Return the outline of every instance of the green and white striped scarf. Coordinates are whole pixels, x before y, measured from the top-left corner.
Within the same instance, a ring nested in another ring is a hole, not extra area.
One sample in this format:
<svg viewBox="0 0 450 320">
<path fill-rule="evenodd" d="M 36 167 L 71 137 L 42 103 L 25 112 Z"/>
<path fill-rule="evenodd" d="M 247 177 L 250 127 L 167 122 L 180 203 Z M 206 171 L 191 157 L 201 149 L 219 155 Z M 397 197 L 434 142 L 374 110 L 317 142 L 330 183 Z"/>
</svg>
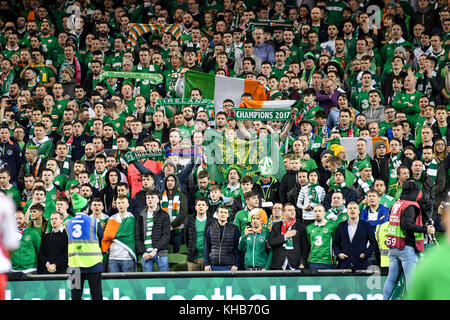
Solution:
<svg viewBox="0 0 450 320">
<path fill-rule="evenodd" d="M 369 155 L 366 154 L 365 158 L 361 159 L 360 160 L 357 156 L 354 161 L 351 170 L 354 175 L 358 178 L 360 177 L 360 174 L 358 168 L 360 162 L 362 162 L 366 161 L 370 163 L 371 159 Z"/>
<path fill-rule="evenodd" d="M 144 244 L 147 252 L 151 252 L 153 250 L 152 239 L 152 232 L 154 217 L 153 218 L 153 213 L 148 212 L 147 221 L 147 226 L 146 231 Z"/>
<path fill-rule="evenodd" d="M 366 182 L 362 181 L 362 179 L 360 178 L 358 178 L 358 184 L 363 190 L 365 195 L 370 189 L 370 186 L 373 185 L 374 181 L 373 177 L 372 177 Z"/>
<path fill-rule="evenodd" d="M 336 221 L 339 215 L 347 212 L 347 207 L 346 209 L 345 205 L 340 206 L 342 207 L 331 207 L 328 211 L 329 215 L 328 213 L 327 220 L 329 220 Z"/>
<path fill-rule="evenodd" d="M 432 159 L 432 161 L 428 163 L 423 162 L 423 171 L 427 173 L 433 180 L 433 182 L 436 182 L 437 175 L 438 165 L 437 161 L 434 159 Z"/>
</svg>

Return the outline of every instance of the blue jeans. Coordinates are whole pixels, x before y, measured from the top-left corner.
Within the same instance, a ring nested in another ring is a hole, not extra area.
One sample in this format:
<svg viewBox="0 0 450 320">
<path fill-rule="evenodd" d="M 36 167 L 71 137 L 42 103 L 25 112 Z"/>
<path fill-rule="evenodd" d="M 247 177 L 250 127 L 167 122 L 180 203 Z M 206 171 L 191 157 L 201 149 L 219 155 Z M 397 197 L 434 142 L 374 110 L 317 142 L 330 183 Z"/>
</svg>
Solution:
<svg viewBox="0 0 450 320">
<path fill-rule="evenodd" d="M 392 248 L 389 251 L 389 272 L 383 288 L 383 299 L 388 300 L 394 287 L 396 281 L 400 272 L 400 267 L 402 268 L 405 276 L 406 290 L 408 290 L 418 259 L 417 255 L 414 248 L 410 246 L 406 246 L 403 250 Z"/>
<path fill-rule="evenodd" d="M 166 272 L 169 271 L 169 265 L 168 256 L 160 257 L 157 253 L 153 258 L 153 259 L 146 260 L 142 258 L 141 260 L 142 270 L 144 272 L 153 272 L 154 263 L 156 262 L 158 266 L 158 271 L 162 272 Z"/>
<path fill-rule="evenodd" d="M 313 270 L 317 270 L 332 269 L 336 269 L 336 265 L 332 264 L 313 263 L 312 263 L 309 263 L 308 269 Z"/>
<path fill-rule="evenodd" d="M 119 260 L 109 259 L 108 264 L 109 272 L 135 272 L 135 264 L 134 260 Z"/>
<path fill-rule="evenodd" d="M 214 271 L 230 271 L 233 266 L 234 265 L 226 265 L 222 266 L 216 265 L 211 265 L 211 270 Z"/>
</svg>

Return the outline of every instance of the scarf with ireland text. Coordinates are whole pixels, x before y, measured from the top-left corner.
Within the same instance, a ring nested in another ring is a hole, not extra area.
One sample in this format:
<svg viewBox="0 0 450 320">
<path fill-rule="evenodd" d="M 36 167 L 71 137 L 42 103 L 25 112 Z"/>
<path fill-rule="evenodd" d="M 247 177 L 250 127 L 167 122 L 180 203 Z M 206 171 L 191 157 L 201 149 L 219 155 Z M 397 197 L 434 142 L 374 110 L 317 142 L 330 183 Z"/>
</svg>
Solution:
<svg viewBox="0 0 450 320">
<path fill-rule="evenodd" d="M 309 192 L 308 190 L 308 192 L 309 202 L 317 204 L 320 203 L 319 197 L 317 192 L 316 187 L 320 185 L 318 183 L 312 184 L 313 183 L 308 183 Z"/>
<path fill-rule="evenodd" d="M 374 181 L 373 177 L 372 176 L 368 181 L 364 182 L 361 178 L 358 178 L 358 184 L 363 190 L 365 195 L 370 189 L 370 186 L 373 185 Z"/>
<path fill-rule="evenodd" d="M 346 209 L 345 205 L 340 206 L 342 207 L 331 207 L 328 211 L 329 213 L 327 217 L 325 218 L 328 220 L 336 221 L 339 215 L 347 212 L 347 207 Z"/>
<path fill-rule="evenodd" d="M 146 251 L 149 253 L 150 252 L 153 250 L 152 239 L 152 231 L 154 219 L 153 212 L 148 212 L 147 215 L 147 225 L 144 243 Z"/>
<path fill-rule="evenodd" d="M 423 171 L 427 173 L 433 180 L 433 182 L 436 182 L 437 175 L 438 165 L 437 161 L 434 159 L 432 159 L 432 161 L 428 163 L 423 162 Z"/>
<path fill-rule="evenodd" d="M 164 190 L 161 200 L 160 204 L 162 210 L 168 213 L 171 220 L 172 221 L 178 214 L 180 206 L 180 190 L 178 187 L 177 189 L 172 200 L 169 200 L 167 190 Z"/>
<path fill-rule="evenodd" d="M 396 155 L 392 155 L 391 153 L 389 164 L 389 181 L 388 185 L 394 184 L 397 180 L 397 169 L 401 164 L 401 159 L 402 153 L 400 152 Z"/>
</svg>

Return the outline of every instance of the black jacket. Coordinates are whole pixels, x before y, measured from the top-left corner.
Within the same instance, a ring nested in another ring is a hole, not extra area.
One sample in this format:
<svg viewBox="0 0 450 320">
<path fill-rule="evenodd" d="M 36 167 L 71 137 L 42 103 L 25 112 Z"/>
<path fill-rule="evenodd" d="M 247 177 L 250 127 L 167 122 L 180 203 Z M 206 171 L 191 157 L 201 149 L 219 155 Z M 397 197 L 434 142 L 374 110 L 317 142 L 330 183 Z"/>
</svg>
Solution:
<svg viewBox="0 0 450 320">
<path fill-rule="evenodd" d="M 344 187 L 342 191 L 344 197 L 345 203 L 346 204 L 347 204 L 353 201 L 357 202 L 357 195 L 356 191 L 351 188 L 347 187 Z M 335 191 L 334 190 L 330 190 L 325 196 L 324 200 L 322 201 L 322 205 L 324 206 L 327 211 L 331 208 L 331 203 L 332 195 L 333 195 Z"/>
<path fill-rule="evenodd" d="M 271 269 L 281 269 L 287 257 L 289 265 L 293 268 L 299 268 L 300 264 L 305 265 L 309 256 L 308 243 L 305 225 L 297 220 L 292 226 L 292 230 L 297 230 L 297 234 L 293 238 L 294 249 L 288 250 L 284 249 L 285 239 L 281 231 L 283 223 L 277 223 L 273 225 L 269 238 L 269 245 L 273 250 Z"/>
<path fill-rule="evenodd" d="M 287 201 L 287 195 L 289 191 L 296 187 L 298 179 L 297 176 L 297 171 L 288 170 L 282 178 L 280 183 L 279 190 L 279 196 L 282 203 L 286 203 Z"/>
<path fill-rule="evenodd" d="M 169 246 L 170 232 L 170 218 L 167 213 L 159 209 L 153 214 L 152 240 L 152 244 L 153 248 L 157 248 L 159 251 L 164 250 L 168 250 Z M 145 236 L 147 229 L 147 207 L 145 207 L 136 218 L 135 232 L 135 236 L 136 250 L 137 255 L 141 255 L 146 252 L 144 241 L 145 241 Z"/>
<path fill-rule="evenodd" d="M 380 179 L 384 181 L 386 186 L 390 185 L 389 184 L 389 156 L 385 156 L 381 158 L 374 157 L 370 162 L 372 169 L 372 174 L 374 179 Z"/>
<path fill-rule="evenodd" d="M 38 256 L 38 274 L 49 274 L 46 267 L 46 263 L 48 262 L 51 264 L 56 264 L 56 274 L 63 274 L 67 272 L 68 264 L 68 237 L 65 229 L 61 232 L 54 233 L 53 231 L 46 233 L 42 236 L 42 240 Z"/>
<path fill-rule="evenodd" d="M 207 230 L 205 236 L 205 245 L 204 252 L 205 266 L 216 265 L 222 266 L 231 265 L 239 267 L 242 255 L 238 248 L 240 236 L 240 232 L 237 226 L 229 222 L 222 226 L 221 227 L 216 219 Z"/>
<path fill-rule="evenodd" d="M 196 241 L 197 237 L 196 230 L 196 221 L 197 213 L 195 213 L 188 217 L 186 221 L 184 232 L 184 239 L 188 250 L 187 255 L 187 261 L 193 262 L 196 252 Z M 209 215 L 207 215 L 206 225 L 205 230 L 206 235 L 206 231 L 209 227 L 216 219 Z"/>
</svg>

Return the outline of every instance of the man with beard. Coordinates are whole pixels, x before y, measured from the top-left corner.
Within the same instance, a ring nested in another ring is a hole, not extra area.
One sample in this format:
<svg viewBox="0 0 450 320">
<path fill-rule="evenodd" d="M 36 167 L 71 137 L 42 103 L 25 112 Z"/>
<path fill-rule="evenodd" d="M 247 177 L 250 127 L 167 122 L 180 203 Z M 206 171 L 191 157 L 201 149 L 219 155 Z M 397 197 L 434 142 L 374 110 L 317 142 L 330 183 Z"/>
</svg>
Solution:
<svg viewBox="0 0 450 320">
<path fill-rule="evenodd" d="M 193 26 L 194 20 L 192 14 L 187 12 L 188 13 L 184 13 L 182 23 L 182 30 L 183 28 L 182 35 L 182 44 L 188 43 L 192 41 L 191 33 Z"/>
<path fill-rule="evenodd" d="M 182 112 L 184 120 L 184 123 L 178 126 L 178 130 L 179 128 L 181 133 L 182 138 L 190 137 L 192 134 L 195 128 L 193 117 L 194 115 L 193 111 L 193 107 L 189 105 L 185 105 L 182 111 Z"/>
<path fill-rule="evenodd" d="M 93 60 L 90 65 L 91 73 L 87 75 L 88 76 L 84 79 L 83 86 L 88 96 L 90 96 L 94 89 L 97 83 L 99 83 L 99 77 L 102 72 L 103 67 L 102 62 L 98 60 Z"/>
</svg>

